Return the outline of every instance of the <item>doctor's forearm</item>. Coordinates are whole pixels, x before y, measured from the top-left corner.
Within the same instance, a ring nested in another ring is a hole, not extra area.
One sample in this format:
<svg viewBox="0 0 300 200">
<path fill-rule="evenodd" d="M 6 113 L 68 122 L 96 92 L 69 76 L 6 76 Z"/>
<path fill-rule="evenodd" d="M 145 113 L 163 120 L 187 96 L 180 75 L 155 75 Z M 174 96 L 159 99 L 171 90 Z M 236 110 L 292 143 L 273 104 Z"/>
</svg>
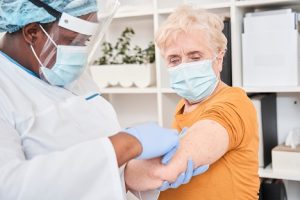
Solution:
<svg viewBox="0 0 300 200">
<path fill-rule="evenodd" d="M 109 138 L 114 148 L 115 152 L 117 158 L 118 166 L 121 166 L 130 160 L 140 155 L 142 151 L 142 147 L 139 141 L 134 137 L 126 133 L 122 132 L 119 133 L 110 137 Z"/>
<path fill-rule="evenodd" d="M 164 180 L 160 177 L 160 174 L 161 168 L 165 167 L 161 164 L 161 158 L 155 158 L 157 159 L 143 160 L 131 160 L 126 166 L 124 175 L 127 188 L 130 190 L 137 191 L 143 191 L 152 190 L 157 188 L 161 186 Z"/>
</svg>

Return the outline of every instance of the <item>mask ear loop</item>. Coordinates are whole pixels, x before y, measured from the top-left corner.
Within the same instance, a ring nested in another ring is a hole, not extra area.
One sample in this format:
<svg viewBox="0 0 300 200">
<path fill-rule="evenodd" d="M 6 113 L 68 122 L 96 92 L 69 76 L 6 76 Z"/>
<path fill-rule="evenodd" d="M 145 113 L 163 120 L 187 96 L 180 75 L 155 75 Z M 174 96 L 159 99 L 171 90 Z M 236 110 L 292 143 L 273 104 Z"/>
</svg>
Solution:
<svg viewBox="0 0 300 200">
<path fill-rule="evenodd" d="M 53 44 L 57 49 L 57 47 L 59 45 L 57 45 L 50 35 L 46 32 L 44 28 L 39 24 L 39 25 L 41 29 L 48 38 Z"/>
<path fill-rule="evenodd" d="M 30 43 L 30 47 L 34 55 L 40 66 L 39 69 L 39 78 L 42 79 L 44 77 L 42 72 L 41 67 L 45 67 L 44 66 L 41 62 L 36 53 L 32 45 Z"/>
<path fill-rule="evenodd" d="M 44 77 L 42 72 L 41 67 L 45 67 L 44 66 L 41 62 L 36 53 L 32 45 L 30 45 L 30 47 L 34 55 L 40 66 L 39 69 L 39 77 L 42 79 Z"/>
<path fill-rule="evenodd" d="M 44 66 L 43 65 L 37 55 L 32 45 L 30 43 L 30 47 L 34 55 L 38 62 L 39 62 L 40 66 Z"/>
<path fill-rule="evenodd" d="M 216 54 L 215 55 L 211 61 L 212 61 L 212 66 L 213 68 L 213 63 L 217 60 L 218 56 L 220 53 Z M 217 84 L 218 86 L 221 81 L 221 72 L 219 72 L 219 76 L 216 76 L 218 80 L 218 82 Z"/>
<path fill-rule="evenodd" d="M 43 75 L 41 68 L 41 67 L 45 67 L 40 60 L 37 54 L 36 53 L 36 52 L 33 47 L 31 43 L 30 46 L 30 47 L 34 55 L 40 66 L 39 69 L 39 77 L 41 78 Z M 39 25 L 41 29 L 48 38 L 53 44 L 57 49 L 57 45 L 51 37 L 45 30 L 41 25 Z"/>
</svg>

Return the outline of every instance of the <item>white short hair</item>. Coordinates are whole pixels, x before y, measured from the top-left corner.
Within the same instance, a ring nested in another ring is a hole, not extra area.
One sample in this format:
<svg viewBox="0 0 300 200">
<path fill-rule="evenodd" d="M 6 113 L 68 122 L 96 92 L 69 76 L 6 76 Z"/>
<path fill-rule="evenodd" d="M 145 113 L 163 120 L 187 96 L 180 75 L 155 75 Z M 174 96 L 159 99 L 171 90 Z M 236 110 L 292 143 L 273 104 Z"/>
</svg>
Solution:
<svg viewBox="0 0 300 200">
<path fill-rule="evenodd" d="M 175 10 L 161 26 L 157 32 L 155 38 L 156 43 L 161 51 L 163 53 L 167 45 L 167 41 L 175 37 L 175 38 L 181 33 L 188 33 L 192 31 L 205 31 L 205 32 L 209 39 L 213 50 L 217 53 L 221 52 L 225 52 L 227 48 L 227 40 L 225 36 L 222 31 L 224 27 L 223 19 L 219 16 L 213 13 L 206 12 L 205 10 L 194 9 L 191 5 L 182 5 Z"/>
</svg>

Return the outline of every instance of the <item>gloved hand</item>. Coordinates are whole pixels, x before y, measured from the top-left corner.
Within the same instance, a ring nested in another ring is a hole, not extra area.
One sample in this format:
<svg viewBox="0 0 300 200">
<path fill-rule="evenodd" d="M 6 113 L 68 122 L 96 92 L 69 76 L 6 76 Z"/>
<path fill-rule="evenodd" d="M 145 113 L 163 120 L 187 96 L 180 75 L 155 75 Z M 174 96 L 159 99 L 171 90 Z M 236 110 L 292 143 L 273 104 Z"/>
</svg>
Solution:
<svg viewBox="0 0 300 200">
<path fill-rule="evenodd" d="M 196 176 L 203 173 L 207 171 L 209 167 L 209 165 L 204 165 L 194 169 L 194 164 L 192 160 L 190 158 L 188 161 L 187 170 L 180 175 L 174 183 L 169 183 L 168 181 L 164 181 L 163 185 L 157 190 L 163 191 L 166 190 L 170 188 L 176 188 L 183 184 L 185 184 L 189 182 L 191 180 L 192 176 Z M 174 148 L 166 154 L 165 154 L 161 160 L 161 163 L 166 165 L 168 164 L 175 154 L 177 150 L 177 148 Z M 186 134 L 187 128 L 183 128 L 180 134 L 180 138 L 181 138 Z"/>
<path fill-rule="evenodd" d="M 165 154 L 161 160 L 161 163 L 165 165 L 167 165 L 171 159 L 172 159 L 175 154 L 177 150 L 177 148 L 173 148 L 173 149 Z M 180 138 L 184 137 L 188 129 L 189 128 L 184 127 L 180 133 L 179 136 Z"/>
<path fill-rule="evenodd" d="M 164 191 L 170 188 L 178 188 L 180 185 L 189 183 L 192 177 L 200 174 L 203 173 L 208 170 L 208 165 L 203 166 L 199 167 L 198 168 L 194 170 L 194 164 L 192 160 L 190 159 L 189 159 L 187 164 L 187 168 L 185 172 L 184 172 L 180 175 L 178 177 L 174 183 L 169 183 L 168 181 L 164 181 L 161 187 L 157 189 L 160 191 Z"/>
<path fill-rule="evenodd" d="M 137 138 L 141 144 L 143 149 L 142 152 L 136 159 L 148 159 L 157 157 L 161 156 L 165 154 L 173 149 L 177 148 L 177 147 L 179 143 L 179 138 L 178 133 L 176 130 L 161 128 L 157 123 L 151 122 L 152 123 L 147 123 L 143 124 L 133 127 L 125 129 L 124 132 L 125 132 Z"/>
</svg>

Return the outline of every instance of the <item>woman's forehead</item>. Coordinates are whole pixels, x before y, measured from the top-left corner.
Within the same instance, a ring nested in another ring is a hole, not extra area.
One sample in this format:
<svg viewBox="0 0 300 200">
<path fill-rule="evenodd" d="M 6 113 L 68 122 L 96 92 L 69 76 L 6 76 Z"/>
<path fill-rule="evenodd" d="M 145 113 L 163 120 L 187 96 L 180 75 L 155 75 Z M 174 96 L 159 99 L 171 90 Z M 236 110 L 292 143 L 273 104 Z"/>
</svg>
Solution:
<svg viewBox="0 0 300 200">
<path fill-rule="evenodd" d="M 211 45 L 210 44 L 209 38 L 205 31 L 199 30 L 195 30 L 193 31 L 185 32 L 181 32 L 177 34 L 172 34 L 166 42 L 166 44 L 164 52 L 167 54 L 177 53 L 191 51 L 202 51 L 205 49 L 209 49 Z"/>
</svg>

